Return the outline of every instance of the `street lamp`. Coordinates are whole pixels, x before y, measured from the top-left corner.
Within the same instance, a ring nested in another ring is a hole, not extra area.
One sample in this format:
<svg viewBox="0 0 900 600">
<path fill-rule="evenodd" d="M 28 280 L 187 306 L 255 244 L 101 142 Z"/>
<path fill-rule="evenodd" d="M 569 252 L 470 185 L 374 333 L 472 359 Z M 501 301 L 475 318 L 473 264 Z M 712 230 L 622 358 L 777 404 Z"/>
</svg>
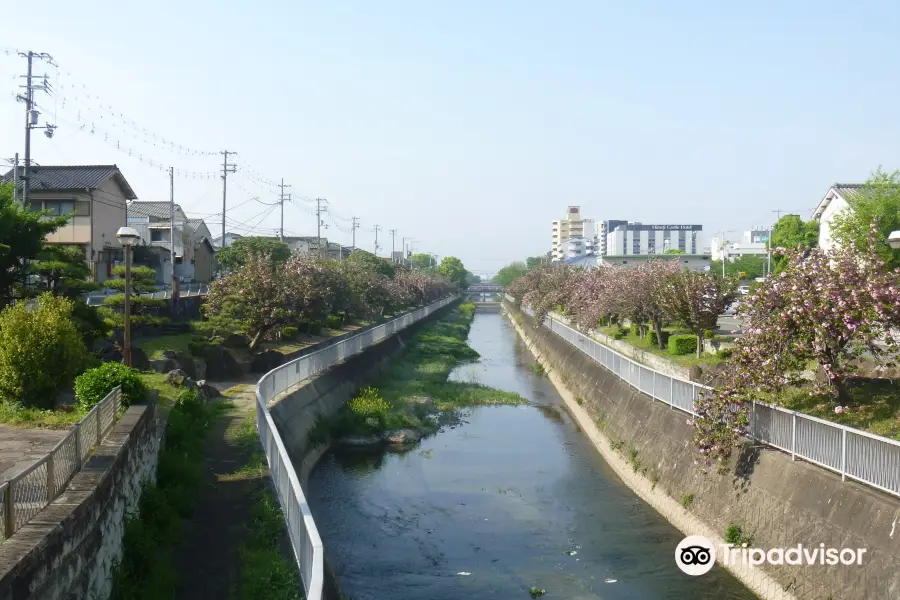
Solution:
<svg viewBox="0 0 900 600">
<path fill-rule="evenodd" d="M 892 249 L 900 249 L 900 230 L 896 230 L 891 232 L 887 239 L 887 243 L 889 244 Z"/>
<path fill-rule="evenodd" d="M 130 367 L 132 363 L 131 356 L 130 308 L 130 284 L 131 256 L 132 248 L 140 241 L 140 236 L 134 228 L 125 226 L 118 229 L 116 236 L 124 248 L 125 254 L 125 281 L 124 304 L 124 348 L 123 352 L 125 365 Z"/>
</svg>

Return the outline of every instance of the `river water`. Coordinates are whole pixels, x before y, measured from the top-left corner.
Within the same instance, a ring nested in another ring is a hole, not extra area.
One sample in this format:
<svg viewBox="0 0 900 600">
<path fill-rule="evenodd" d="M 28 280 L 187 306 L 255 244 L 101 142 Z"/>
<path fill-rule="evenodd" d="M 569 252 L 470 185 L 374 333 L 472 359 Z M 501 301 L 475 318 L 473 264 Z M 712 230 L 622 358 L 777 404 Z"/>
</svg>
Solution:
<svg viewBox="0 0 900 600">
<path fill-rule="evenodd" d="M 520 393 L 532 403 L 524 407 L 479 407 L 467 411 L 463 424 L 446 429 L 406 452 L 331 451 L 313 471 L 307 494 L 331 564 L 343 592 L 354 600 L 458 600 L 462 598 L 528 599 L 531 586 L 546 590 L 545 600 L 691 599 L 742 600 L 756 597 L 719 566 L 700 578 L 687 576 L 676 568 L 673 551 L 683 535 L 649 507 L 618 479 L 562 408 L 562 401 L 547 378 L 532 373 L 533 360 L 504 316 L 496 313 L 477 313 L 468 341 L 483 357 L 478 363 L 459 367 L 451 377 Z"/>
</svg>

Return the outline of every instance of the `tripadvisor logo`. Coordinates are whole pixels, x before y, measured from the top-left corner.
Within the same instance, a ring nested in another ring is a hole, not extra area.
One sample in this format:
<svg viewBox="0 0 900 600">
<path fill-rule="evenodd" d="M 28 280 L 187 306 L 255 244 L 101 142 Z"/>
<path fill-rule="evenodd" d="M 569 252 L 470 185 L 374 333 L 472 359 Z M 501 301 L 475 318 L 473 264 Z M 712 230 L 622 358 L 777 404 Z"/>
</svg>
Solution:
<svg viewBox="0 0 900 600">
<path fill-rule="evenodd" d="M 812 565 L 828 566 L 845 565 L 862 565 L 867 548 L 838 548 L 826 547 L 823 543 L 816 546 L 805 546 L 801 543 L 791 547 L 763 549 L 744 545 L 724 544 L 720 547 L 724 565 L 740 565 L 755 567 L 766 564 L 795 566 Z M 677 566 L 686 574 L 696 576 L 704 574 L 711 570 L 716 561 L 716 551 L 712 542 L 706 537 L 694 535 L 685 538 L 676 546 L 675 557 Z"/>
<path fill-rule="evenodd" d="M 676 563 L 680 570 L 689 575 L 696 576 L 702 575 L 711 570 L 715 563 L 715 548 L 711 541 L 703 536 L 693 535 L 685 538 L 676 546 L 675 557 Z"/>
</svg>

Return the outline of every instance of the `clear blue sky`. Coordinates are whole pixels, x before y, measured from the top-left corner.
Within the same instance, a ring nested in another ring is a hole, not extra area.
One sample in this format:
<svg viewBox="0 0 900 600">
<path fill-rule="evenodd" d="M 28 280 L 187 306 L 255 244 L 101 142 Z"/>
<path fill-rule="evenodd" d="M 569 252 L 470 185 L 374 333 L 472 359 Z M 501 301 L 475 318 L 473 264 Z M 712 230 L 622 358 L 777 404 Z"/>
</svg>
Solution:
<svg viewBox="0 0 900 600">
<path fill-rule="evenodd" d="M 40 163 L 118 163 L 142 200 L 168 199 L 167 175 L 77 128 L 79 106 L 83 123 L 99 118 L 145 157 L 183 169 L 215 171 L 215 157 L 185 157 L 147 142 L 100 105 L 109 105 L 141 126 L 186 146 L 208 150 L 235 149 L 239 166 L 251 165 L 269 179 L 285 178 L 297 196 L 328 198 L 340 215 L 361 217 L 357 245 L 371 250 L 374 224 L 418 240 L 417 249 L 458 256 L 474 271 L 493 271 L 510 261 L 549 250 L 550 220 L 563 216 L 566 204 L 579 204 L 587 218 L 703 224 L 707 241 L 718 229 L 741 230 L 771 222 L 776 209 L 811 211 L 833 181 L 861 181 L 879 165 L 892 170 L 900 163 L 900 112 L 897 108 L 900 54 L 895 31 L 900 9 L 896 2 L 757 2 L 725 7 L 719 2 L 462 1 L 298 2 L 54 2 L 5 6 L 1 46 L 50 52 L 58 62 L 65 107 L 57 97 L 58 135 L 52 140 L 36 136 L 33 157 Z M 24 60 L 1 53 L 0 158 L 22 151 L 21 108 L 13 99 L 14 74 L 23 71 Z M 176 199 L 192 214 L 221 212 L 221 181 L 176 179 Z M 244 202 L 252 194 L 273 201 L 273 191 L 239 172 L 230 204 Z M 293 234 L 315 234 L 315 220 L 302 205 L 286 209 L 285 228 Z M 246 224 L 267 207 L 250 202 L 228 215 Z M 350 236 L 332 226 L 326 235 L 349 245 Z M 279 223 L 275 212 L 260 223 L 271 232 Z M 83 84 L 95 98 L 76 97 Z"/>
</svg>

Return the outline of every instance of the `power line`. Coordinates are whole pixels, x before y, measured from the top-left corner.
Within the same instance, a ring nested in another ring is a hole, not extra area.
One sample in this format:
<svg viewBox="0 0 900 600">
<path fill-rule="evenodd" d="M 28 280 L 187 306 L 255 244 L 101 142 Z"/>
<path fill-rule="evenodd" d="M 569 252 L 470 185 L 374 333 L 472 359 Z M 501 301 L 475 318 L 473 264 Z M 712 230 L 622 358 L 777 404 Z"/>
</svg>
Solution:
<svg viewBox="0 0 900 600">
<path fill-rule="evenodd" d="M 285 188 L 290 188 L 293 186 L 284 184 L 283 177 L 279 186 L 280 188 L 279 202 L 280 208 L 280 228 L 279 239 L 283 242 L 284 234 L 284 205 L 285 199 L 290 200 L 291 194 L 285 194 Z"/>
</svg>

